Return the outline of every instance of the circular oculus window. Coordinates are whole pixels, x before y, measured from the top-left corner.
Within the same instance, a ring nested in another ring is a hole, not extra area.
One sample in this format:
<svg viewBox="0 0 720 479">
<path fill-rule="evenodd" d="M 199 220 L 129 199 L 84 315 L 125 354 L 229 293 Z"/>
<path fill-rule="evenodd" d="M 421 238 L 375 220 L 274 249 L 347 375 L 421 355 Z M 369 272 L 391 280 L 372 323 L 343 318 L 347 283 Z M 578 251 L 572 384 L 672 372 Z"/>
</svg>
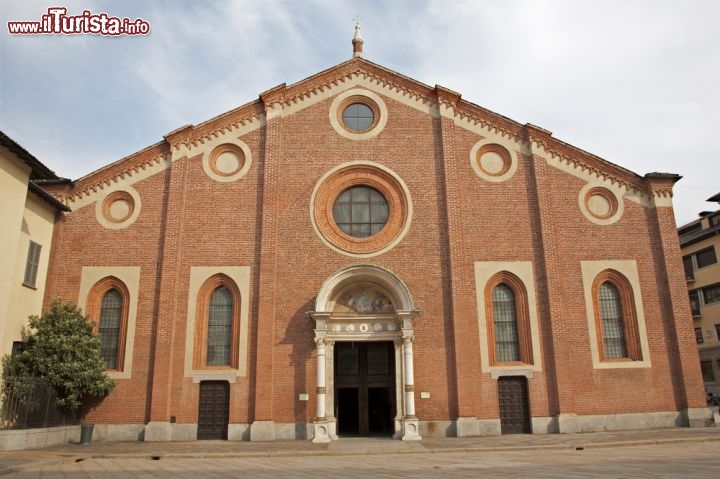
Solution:
<svg viewBox="0 0 720 479">
<path fill-rule="evenodd" d="M 330 122 L 335 131 L 346 138 L 354 140 L 364 140 L 374 137 L 382 131 L 387 121 L 387 109 L 381 97 L 373 92 L 358 88 L 353 88 L 338 95 L 331 104 L 329 113 L 330 117 Z"/>
<path fill-rule="evenodd" d="M 367 105 L 366 103 L 354 101 L 344 108 L 342 114 L 342 124 L 351 131 L 360 133 L 370 130 L 375 122 L 375 114 L 372 108 Z"/>
<path fill-rule="evenodd" d="M 245 154 L 239 146 L 232 144 L 224 144 L 215 148 L 211 153 L 209 159 L 209 165 L 213 172 L 218 175 L 228 177 L 234 175 L 240 171 L 244 165 L 245 161 Z"/>
<path fill-rule="evenodd" d="M 123 223 L 131 216 L 134 210 L 134 201 L 131 195 L 125 191 L 117 191 L 108 195 L 103 202 L 103 216 L 109 221 L 115 223 Z"/>
<path fill-rule="evenodd" d="M 502 182 L 512 177 L 517 167 L 517 163 L 513 155 L 509 149 L 502 145 L 495 143 L 484 141 L 480 141 L 473 146 L 470 153 L 471 166 L 479 177 L 491 182 Z"/>
<path fill-rule="evenodd" d="M 100 201 L 96 205 L 96 217 L 99 223 L 105 227 L 111 229 L 122 229 L 132 224 L 138 218 L 140 211 L 140 197 L 136 190 L 130 187 L 125 187 L 128 189 L 113 191 L 109 193 Z"/>
<path fill-rule="evenodd" d="M 412 213 L 412 206 L 408 190 L 400 178 L 390 171 L 373 164 L 361 163 L 353 163 L 333 169 L 321 179 L 316 186 L 311 204 L 312 221 L 317 233 L 328 245 L 339 252 L 353 256 L 374 256 L 390 249 L 402 239 L 408 230 Z"/>
<path fill-rule="evenodd" d="M 602 186 L 592 185 L 586 185 L 580 192 L 579 199 L 579 203 L 581 211 L 592 223 L 603 225 L 608 225 L 617 222 L 623 213 L 622 202 L 618 200 L 618 196 L 611 190 Z"/>
<path fill-rule="evenodd" d="M 381 231 L 387 222 L 388 218 L 388 203 L 384 196 L 377 189 L 364 185 L 357 185 L 347 189 L 340 194 L 333 205 L 333 218 L 337 226 L 345 233 L 356 238 L 364 238 L 373 236 Z"/>
<path fill-rule="evenodd" d="M 242 141 L 236 140 L 232 143 L 223 143 L 216 146 L 203 156 L 202 165 L 205 172 L 209 177 L 219 182 L 232 182 L 242 177 L 248 172 L 251 162 L 251 153 L 249 147 Z"/>
</svg>

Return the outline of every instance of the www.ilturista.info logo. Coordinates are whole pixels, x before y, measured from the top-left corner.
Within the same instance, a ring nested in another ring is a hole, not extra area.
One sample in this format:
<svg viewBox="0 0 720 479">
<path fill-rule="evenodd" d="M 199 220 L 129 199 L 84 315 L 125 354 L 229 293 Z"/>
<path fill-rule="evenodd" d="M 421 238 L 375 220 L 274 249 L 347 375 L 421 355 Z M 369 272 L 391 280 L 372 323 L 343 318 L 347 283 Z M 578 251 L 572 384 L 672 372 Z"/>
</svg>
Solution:
<svg viewBox="0 0 720 479">
<path fill-rule="evenodd" d="M 9 34 L 33 35 L 38 34 L 91 34 L 115 36 L 120 35 L 147 35 L 150 31 L 150 24 L 142 19 L 132 21 L 127 18 L 122 19 L 102 13 L 93 15 L 89 10 L 84 10 L 81 15 L 71 16 L 67 15 L 67 7 L 52 7 L 47 9 L 47 14 L 42 15 L 42 20 L 38 22 L 24 21 L 7 22 Z"/>
</svg>

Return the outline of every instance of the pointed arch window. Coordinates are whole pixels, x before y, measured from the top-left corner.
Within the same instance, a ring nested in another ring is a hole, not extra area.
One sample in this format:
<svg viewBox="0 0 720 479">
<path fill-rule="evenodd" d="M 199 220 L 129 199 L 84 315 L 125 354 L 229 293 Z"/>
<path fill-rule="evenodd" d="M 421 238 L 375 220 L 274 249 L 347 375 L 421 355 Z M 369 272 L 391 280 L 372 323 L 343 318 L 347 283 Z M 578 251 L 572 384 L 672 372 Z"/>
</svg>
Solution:
<svg viewBox="0 0 720 479">
<path fill-rule="evenodd" d="M 194 362 L 196 369 L 219 368 L 238 368 L 238 357 L 240 294 L 237 285 L 227 275 L 219 274 L 208 279 L 200 289 L 197 305 L 196 333 Z"/>
<path fill-rule="evenodd" d="M 101 341 L 101 354 L 107 365 L 108 369 L 117 369 L 117 355 L 120 331 L 122 323 L 122 309 L 123 303 L 121 294 L 115 289 L 110 289 L 103 297 L 101 303 L 99 319 L 99 330 L 98 334 Z"/>
<path fill-rule="evenodd" d="M 101 343 L 101 355 L 105 361 L 108 370 L 123 371 L 124 363 L 129 303 L 129 293 L 125 284 L 117 278 L 111 276 L 98 281 L 91 289 L 88 296 L 86 311 L 95 324 L 94 331 L 99 336 Z"/>
<path fill-rule="evenodd" d="M 496 360 L 501 362 L 520 361 L 520 353 L 516 311 L 515 296 L 511 288 L 504 283 L 501 283 L 493 288 L 492 295 L 494 333 Z"/>
<path fill-rule="evenodd" d="M 232 315 L 233 303 L 232 296 L 228 289 L 224 286 L 219 286 L 213 292 L 211 296 L 208 314 L 208 331 L 206 344 L 207 350 L 206 354 L 208 366 L 230 366 L 230 354 L 232 335 Z"/>
<path fill-rule="evenodd" d="M 532 364 L 533 360 L 531 335 L 527 294 L 527 290 L 519 278 L 508 272 L 500 272 L 490 279 L 486 287 L 486 314 L 489 343 L 489 357 L 491 366 L 501 363 L 517 363 Z"/>
<path fill-rule="evenodd" d="M 642 360 L 642 356 L 632 287 L 626 278 L 619 272 L 612 270 L 605 270 L 596 277 L 593 286 L 593 294 L 598 347 L 601 360 L 630 360 L 637 361 Z"/>
</svg>

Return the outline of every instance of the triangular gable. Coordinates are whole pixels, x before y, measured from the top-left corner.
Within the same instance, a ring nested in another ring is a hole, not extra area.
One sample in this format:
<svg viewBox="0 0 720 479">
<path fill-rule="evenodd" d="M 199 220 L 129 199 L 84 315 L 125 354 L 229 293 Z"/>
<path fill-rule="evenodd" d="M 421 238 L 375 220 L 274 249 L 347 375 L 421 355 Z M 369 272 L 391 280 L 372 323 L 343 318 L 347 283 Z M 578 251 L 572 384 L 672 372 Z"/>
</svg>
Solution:
<svg viewBox="0 0 720 479">
<path fill-rule="evenodd" d="M 91 203 L 109 187 L 119 182 L 125 185 L 131 185 L 165 169 L 175 160 L 199 154 L 231 134 L 236 138 L 262 127 L 268 117 L 290 115 L 351 88 L 361 87 L 395 100 L 430 115 L 451 118 L 457 126 L 487 138 L 501 140 L 527 157 L 543 158 L 550 165 L 587 182 L 601 182 L 612 188 L 621 196 L 649 207 L 654 206 L 652 195 L 641 177 L 628 170 L 552 137 L 550 132 L 529 124 L 522 124 L 462 99 L 459 94 L 438 86 L 434 88 L 360 57 L 356 57 L 288 86 L 283 84 L 260 94 L 260 98 L 194 126 L 190 125 L 178 129 L 165 136 L 165 140 L 80 178 L 66 198 L 73 210 Z"/>
</svg>

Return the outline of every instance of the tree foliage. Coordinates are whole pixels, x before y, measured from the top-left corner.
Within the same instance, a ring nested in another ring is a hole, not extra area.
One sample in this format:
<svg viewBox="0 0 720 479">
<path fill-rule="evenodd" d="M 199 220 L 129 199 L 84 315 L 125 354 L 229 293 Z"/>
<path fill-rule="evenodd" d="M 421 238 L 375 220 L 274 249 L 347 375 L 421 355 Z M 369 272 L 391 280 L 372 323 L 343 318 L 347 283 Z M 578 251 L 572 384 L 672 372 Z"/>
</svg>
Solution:
<svg viewBox="0 0 720 479">
<path fill-rule="evenodd" d="M 74 303 L 55 299 L 43 315 L 29 317 L 29 325 L 32 331 L 19 354 L 3 357 L 3 377 L 10 378 L 40 377 L 49 380 L 57 392 L 57 405 L 74 413 L 85 403 L 105 397 L 113 388 L 115 384 L 105 373 L 106 364 L 100 353 L 100 339 L 93 334 L 93 324 Z"/>
</svg>

